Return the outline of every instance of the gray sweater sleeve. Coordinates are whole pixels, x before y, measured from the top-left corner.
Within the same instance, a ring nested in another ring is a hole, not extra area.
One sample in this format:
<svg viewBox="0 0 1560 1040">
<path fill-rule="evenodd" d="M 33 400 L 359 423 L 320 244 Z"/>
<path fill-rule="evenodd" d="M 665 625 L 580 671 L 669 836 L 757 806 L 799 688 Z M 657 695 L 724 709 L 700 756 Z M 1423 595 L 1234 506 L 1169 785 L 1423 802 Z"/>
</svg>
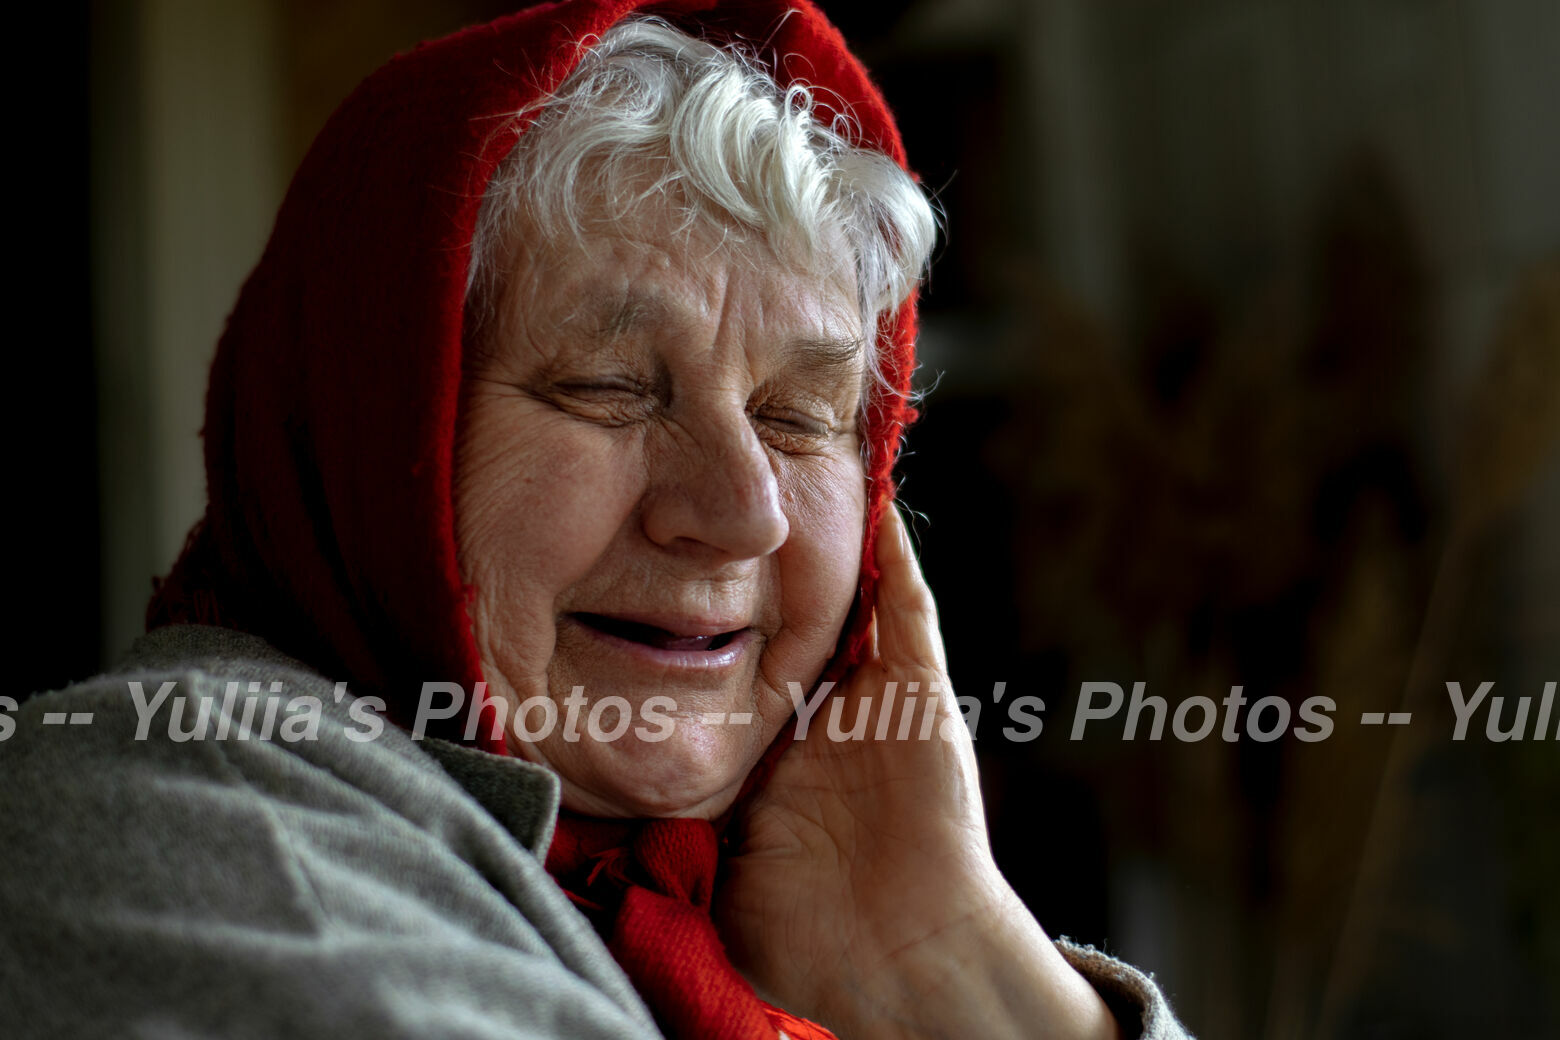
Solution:
<svg viewBox="0 0 1560 1040">
<path fill-rule="evenodd" d="M 314 739 L 169 739 L 170 721 L 187 731 L 205 700 L 214 726 L 227 678 L 188 671 L 137 676 L 148 699 L 169 680 L 185 705 L 178 719 L 171 695 L 137 741 L 138 713 L 122 676 L 35 698 L 13 715 L 14 731 L 0 746 L 0 1016 L 6 1036 L 598 1038 L 649 1040 L 660 1035 L 629 982 L 535 857 L 547 835 L 509 833 L 406 736 L 389 726 L 372 742 L 348 736 L 353 724 L 318 677 L 291 676 L 324 702 Z M 517 773 L 517 783 L 537 797 L 557 797 L 550 780 Z M 91 724 L 68 724 L 88 712 Z"/>
</svg>

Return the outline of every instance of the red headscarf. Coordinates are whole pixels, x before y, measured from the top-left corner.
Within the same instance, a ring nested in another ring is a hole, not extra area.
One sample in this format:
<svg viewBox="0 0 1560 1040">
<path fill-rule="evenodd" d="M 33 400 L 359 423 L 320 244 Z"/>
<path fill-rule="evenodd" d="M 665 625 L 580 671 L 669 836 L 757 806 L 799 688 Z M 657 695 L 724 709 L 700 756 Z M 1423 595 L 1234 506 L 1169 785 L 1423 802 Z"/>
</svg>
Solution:
<svg viewBox="0 0 1560 1040">
<path fill-rule="evenodd" d="M 209 507 L 148 609 L 148 628 L 185 620 L 251 631 L 361 693 L 376 692 L 407 722 L 424 680 L 455 681 L 470 691 L 483 677 L 466 607 L 473 594 L 457 566 L 451 486 L 462 367 L 463 315 L 472 236 L 483 193 L 514 138 L 499 131 L 514 114 L 561 83 L 578 62 L 579 44 L 640 9 L 710 37 L 739 37 L 760 46 L 781 86 L 797 80 L 814 86 L 822 120 L 845 108 L 867 145 L 905 163 L 891 113 L 842 38 L 808 0 L 569 0 L 530 9 L 422 46 L 392 60 L 358 87 L 323 129 L 292 182 L 264 255 L 241 292 L 212 366 L 204 431 Z M 718 834 L 704 821 L 654 821 L 625 828 L 566 815 L 547 865 L 587 909 L 664 1028 L 672 1037 L 773 1038 L 777 1022 L 799 1040 L 807 1026 L 763 1005 L 726 959 L 708 914 L 718 861 Z M 902 398 L 884 395 L 866 417 L 869 492 L 859 603 L 872 602 L 874 534 L 892 495 L 891 473 L 902 429 L 914 416 Z M 912 300 L 879 328 L 883 374 L 890 385 L 907 390 L 913 365 L 915 318 Z M 838 676 L 864 653 L 868 611 L 857 609 L 848 623 L 828 673 Z M 775 747 L 748 783 L 758 782 L 782 747 Z M 504 754 L 502 742 L 488 739 L 485 750 Z"/>
</svg>

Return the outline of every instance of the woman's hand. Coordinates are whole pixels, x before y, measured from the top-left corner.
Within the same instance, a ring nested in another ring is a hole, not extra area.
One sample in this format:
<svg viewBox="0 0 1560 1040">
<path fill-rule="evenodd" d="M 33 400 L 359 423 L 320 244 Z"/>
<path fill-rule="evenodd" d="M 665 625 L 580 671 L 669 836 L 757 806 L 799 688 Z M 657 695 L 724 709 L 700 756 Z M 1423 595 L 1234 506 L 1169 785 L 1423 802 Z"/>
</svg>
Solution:
<svg viewBox="0 0 1560 1040">
<path fill-rule="evenodd" d="M 889 509 L 878 537 L 877 560 L 881 571 L 873 620 L 875 650 L 812 715 L 806 737 L 786 751 L 769 783 L 747 809 L 740 846 L 720 895 L 719 921 L 731 955 L 763 995 L 788 1010 L 814 1018 L 844 1038 L 932 1036 L 1114 1037 L 1115 1022 L 1092 988 L 1065 962 L 998 871 L 990 855 L 973 746 L 954 698 L 933 602 L 896 509 Z M 831 740 L 829 717 L 839 711 L 836 732 L 851 732 L 861 711 L 867 715 L 864 739 Z"/>
</svg>

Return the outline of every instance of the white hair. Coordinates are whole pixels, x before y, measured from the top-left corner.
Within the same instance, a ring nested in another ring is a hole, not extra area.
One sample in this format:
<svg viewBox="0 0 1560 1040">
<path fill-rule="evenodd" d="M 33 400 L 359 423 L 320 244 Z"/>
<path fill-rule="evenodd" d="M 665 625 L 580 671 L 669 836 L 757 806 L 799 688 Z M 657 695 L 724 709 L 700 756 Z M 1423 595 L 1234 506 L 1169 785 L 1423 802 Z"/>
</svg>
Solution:
<svg viewBox="0 0 1560 1040">
<path fill-rule="evenodd" d="M 812 90 L 798 83 L 782 89 L 755 57 L 736 45 L 721 46 L 692 37 L 656 17 L 637 17 L 617 24 L 584 51 L 579 65 L 554 92 L 519 114 L 510 129 L 520 138 L 487 188 L 474 235 L 467 304 L 478 326 L 487 318 L 512 262 L 510 232 L 522 212 L 544 237 L 582 236 L 585 220 L 624 221 L 646 199 L 669 198 L 682 207 L 683 228 L 753 229 L 777 256 L 805 265 L 835 260 L 841 238 L 854 258 L 858 305 L 867 341 L 869 378 L 877 378 L 876 323 L 906 300 L 927 266 L 937 227 L 932 207 L 913 179 L 888 156 L 857 144 L 854 123 L 842 114 L 825 127 L 818 120 Z"/>
</svg>

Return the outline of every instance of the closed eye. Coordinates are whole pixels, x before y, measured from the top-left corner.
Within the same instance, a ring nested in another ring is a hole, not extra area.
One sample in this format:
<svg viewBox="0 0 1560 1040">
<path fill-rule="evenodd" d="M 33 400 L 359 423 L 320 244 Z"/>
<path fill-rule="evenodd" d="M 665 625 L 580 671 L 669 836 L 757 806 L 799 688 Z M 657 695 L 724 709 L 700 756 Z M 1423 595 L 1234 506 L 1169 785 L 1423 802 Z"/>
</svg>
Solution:
<svg viewBox="0 0 1560 1040">
<path fill-rule="evenodd" d="M 609 379 L 590 381 L 565 381 L 552 384 L 553 389 L 575 396 L 585 397 L 619 395 L 642 395 L 647 390 L 642 384 L 625 379 Z"/>
<path fill-rule="evenodd" d="M 657 406 L 658 398 L 650 386 L 625 378 L 606 378 L 587 380 L 566 380 L 549 384 L 540 396 L 562 410 L 589 421 L 612 427 L 623 426 L 646 419 Z"/>
<path fill-rule="evenodd" d="M 852 434 L 854 429 L 843 427 L 831 413 L 826 416 L 814 412 L 784 407 L 768 406 L 753 410 L 751 418 L 760 440 L 773 450 L 788 455 L 820 455 L 828 453 L 840 438 Z"/>
<path fill-rule="evenodd" d="M 829 420 L 791 409 L 768 408 L 755 412 L 755 419 L 779 430 L 809 436 L 824 437 L 834 433 L 833 423 Z"/>
</svg>

